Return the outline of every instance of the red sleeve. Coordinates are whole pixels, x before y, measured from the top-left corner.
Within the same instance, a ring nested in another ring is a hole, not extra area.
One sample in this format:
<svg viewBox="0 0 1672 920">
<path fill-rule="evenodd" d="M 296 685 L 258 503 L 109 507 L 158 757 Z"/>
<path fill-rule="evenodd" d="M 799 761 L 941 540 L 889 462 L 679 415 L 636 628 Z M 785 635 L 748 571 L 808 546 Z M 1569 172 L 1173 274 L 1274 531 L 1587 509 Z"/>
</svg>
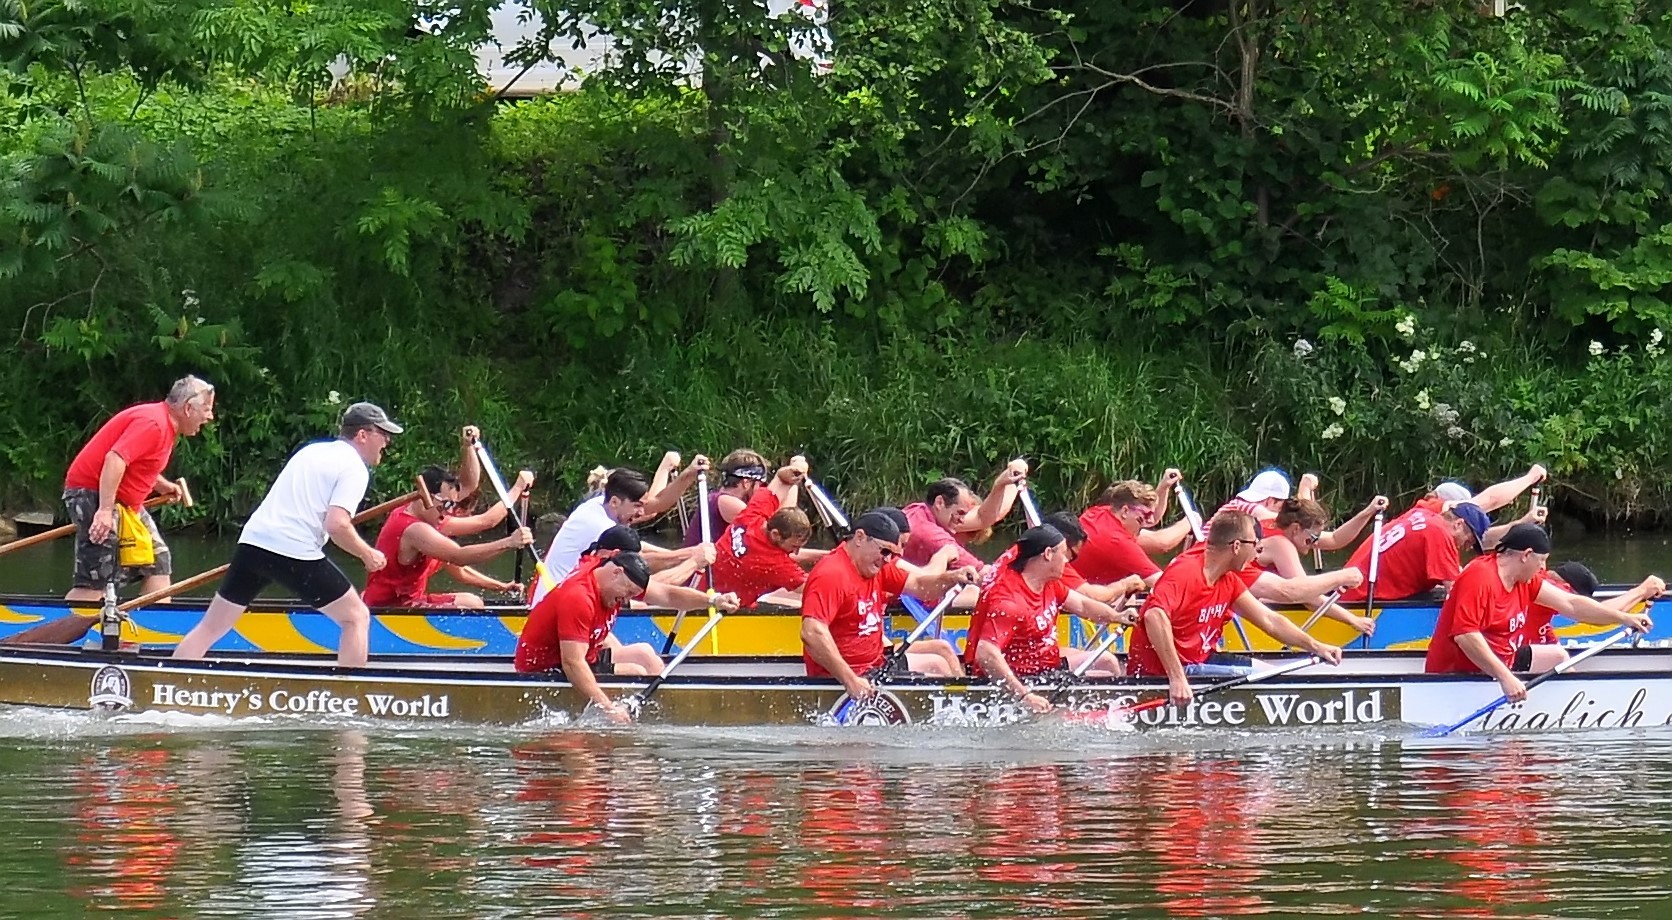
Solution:
<svg viewBox="0 0 1672 920">
<path fill-rule="evenodd" d="M 1088 582 L 1071 564 L 1065 566 L 1062 578 L 1059 583 L 1065 588 L 1064 597 L 1066 597 L 1066 590 L 1077 590 Z"/>
<path fill-rule="evenodd" d="M 883 566 L 879 573 L 879 583 L 884 593 L 896 596 L 903 594 L 909 577 L 907 573 L 891 560 Z"/>
<path fill-rule="evenodd" d="M 846 593 L 842 585 L 827 576 L 816 571 L 809 576 L 804 593 L 801 614 L 803 618 L 810 618 L 829 624 L 837 618 L 844 603 Z"/>
<path fill-rule="evenodd" d="M 134 417 L 125 427 L 110 449 L 131 464 L 138 458 L 156 454 L 168 444 L 168 435 L 155 421 L 142 417 Z"/>
<path fill-rule="evenodd" d="M 759 567 L 757 584 L 770 585 L 772 589 L 794 589 L 800 587 L 807 581 L 808 573 L 787 554 L 782 552 L 768 554 L 757 561 Z"/>
<path fill-rule="evenodd" d="M 1425 528 L 1431 534 L 1427 540 L 1427 550 L 1425 562 L 1425 570 L 1427 578 L 1437 583 L 1455 582 L 1461 574 L 1461 567 L 1459 553 L 1455 542 L 1447 530 L 1440 527 Z"/>
<path fill-rule="evenodd" d="M 758 488 L 745 507 L 730 524 L 734 526 L 747 526 L 753 522 L 758 521 L 764 524 L 780 507 L 778 496 L 763 486 Z"/>
<path fill-rule="evenodd" d="M 1066 600 L 1073 587 L 1065 578 L 1050 583 L 1046 589 L 1048 603 L 1053 603 L 1060 607 Z M 1065 575 L 1073 570 L 1071 566 L 1065 568 Z M 1083 578 L 1080 583 L 1084 583 Z"/>
<path fill-rule="evenodd" d="M 1486 584 L 1480 579 L 1472 578 L 1466 583 L 1458 583 L 1453 589 L 1456 602 L 1453 611 L 1450 636 L 1454 639 L 1464 634 L 1484 631 L 1486 617 L 1492 607 Z"/>
</svg>

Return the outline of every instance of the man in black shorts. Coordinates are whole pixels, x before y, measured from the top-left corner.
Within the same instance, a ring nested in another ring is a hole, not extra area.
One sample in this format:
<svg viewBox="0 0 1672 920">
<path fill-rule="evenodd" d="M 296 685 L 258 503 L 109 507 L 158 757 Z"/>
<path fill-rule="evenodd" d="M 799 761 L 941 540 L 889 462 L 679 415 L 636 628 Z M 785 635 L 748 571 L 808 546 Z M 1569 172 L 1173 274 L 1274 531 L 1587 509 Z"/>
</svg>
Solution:
<svg viewBox="0 0 1672 920">
<path fill-rule="evenodd" d="M 341 666 L 358 667 L 367 663 L 370 613 L 359 594 L 339 568 L 322 551 L 327 539 L 362 562 L 369 573 L 385 567 L 385 555 L 359 537 L 352 520 L 369 483 L 369 468 L 380 463 L 382 451 L 402 429 L 378 406 L 362 402 L 347 407 L 336 439 L 309 443 L 294 453 L 243 530 L 223 583 L 200 621 L 176 646 L 174 658 L 198 659 L 233 626 L 263 587 L 276 580 L 342 627 L 337 660 Z"/>
</svg>

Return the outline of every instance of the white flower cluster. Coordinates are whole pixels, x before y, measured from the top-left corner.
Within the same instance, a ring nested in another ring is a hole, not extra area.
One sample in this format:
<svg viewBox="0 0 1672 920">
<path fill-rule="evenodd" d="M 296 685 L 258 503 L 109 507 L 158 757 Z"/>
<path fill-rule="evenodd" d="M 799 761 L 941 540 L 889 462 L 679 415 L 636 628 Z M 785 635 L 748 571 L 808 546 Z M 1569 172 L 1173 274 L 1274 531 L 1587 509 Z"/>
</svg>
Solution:
<svg viewBox="0 0 1672 920">
<path fill-rule="evenodd" d="M 1459 413 L 1447 403 L 1437 402 L 1433 404 L 1431 412 L 1435 419 L 1442 425 L 1454 425 L 1459 419 Z"/>
<path fill-rule="evenodd" d="M 1293 349 L 1294 356 L 1298 359 L 1304 359 L 1311 355 L 1315 350 L 1314 346 L 1307 340 L 1303 339 L 1297 339 L 1294 344 Z"/>
<path fill-rule="evenodd" d="M 1421 349 L 1417 349 L 1413 351 L 1408 359 L 1396 361 L 1396 363 L 1404 373 L 1413 373 L 1421 366 L 1428 357 L 1427 353 Z"/>
<path fill-rule="evenodd" d="M 1328 405 L 1333 414 L 1340 416 L 1344 414 L 1347 404 L 1345 400 L 1338 396 L 1333 396 L 1328 399 Z"/>
<path fill-rule="evenodd" d="M 1465 364 L 1473 364 L 1479 358 L 1483 358 L 1484 354 L 1480 352 L 1477 346 L 1470 340 L 1464 340 L 1459 343 L 1457 350 L 1461 360 Z"/>
<path fill-rule="evenodd" d="M 1514 442 L 1512 438 L 1505 436 L 1499 440 L 1498 445 L 1501 448 L 1507 448 L 1513 445 Z"/>
<path fill-rule="evenodd" d="M 329 405 L 338 405 L 341 401 L 341 396 L 338 391 L 332 390 L 326 395 L 326 403 Z"/>
<path fill-rule="evenodd" d="M 1587 350 L 1592 357 L 1598 357 L 1604 354 L 1605 348 L 1599 341 L 1592 340 L 1589 345 Z"/>
<path fill-rule="evenodd" d="M 1415 337 L 1415 319 L 1414 315 L 1407 313 L 1402 316 L 1395 324 L 1395 329 L 1405 340 L 1410 341 Z"/>
<path fill-rule="evenodd" d="M 1664 353 L 1665 349 L 1661 344 L 1664 338 L 1664 334 L 1661 329 L 1657 328 L 1651 332 L 1649 341 L 1645 348 L 1645 352 L 1651 357 L 1659 358 Z"/>
<path fill-rule="evenodd" d="M 1431 409 L 1431 403 L 1430 396 L 1427 390 L 1423 389 L 1418 391 L 1415 397 L 1416 404 L 1419 409 L 1426 412 Z"/>
<path fill-rule="evenodd" d="M 1333 440 L 1341 436 L 1344 432 L 1344 427 L 1339 423 L 1333 423 L 1321 432 L 1321 438 L 1325 440 Z"/>
<path fill-rule="evenodd" d="M 1447 429 L 1446 435 L 1454 440 L 1460 440 L 1465 437 L 1466 433 L 1464 429 L 1458 426 L 1454 425 Z"/>
</svg>

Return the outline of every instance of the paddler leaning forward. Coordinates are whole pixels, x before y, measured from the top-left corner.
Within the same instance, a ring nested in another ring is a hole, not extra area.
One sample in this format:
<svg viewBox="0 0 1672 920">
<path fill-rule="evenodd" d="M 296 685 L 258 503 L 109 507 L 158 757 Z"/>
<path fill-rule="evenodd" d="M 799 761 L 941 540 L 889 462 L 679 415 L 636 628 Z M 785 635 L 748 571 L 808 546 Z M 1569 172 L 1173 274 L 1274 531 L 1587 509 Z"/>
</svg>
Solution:
<svg viewBox="0 0 1672 920">
<path fill-rule="evenodd" d="M 1064 648 L 1058 644 L 1058 615 L 1061 610 L 1101 623 L 1132 625 L 1136 618 L 1132 611 L 1118 612 L 1112 607 L 1070 589 L 1063 577 L 1069 561 L 1069 540 L 1057 528 L 1047 524 L 1026 530 L 1007 553 L 983 576 L 979 600 L 971 619 L 965 662 L 972 675 L 985 677 L 1009 689 L 1023 705 L 1040 714 L 1054 708 L 1047 698 L 1025 683 L 1023 678 L 1057 675 L 1080 666 L 1094 653 L 1100 658 L 1087 666 L 1085 674 L 1118 678 L 1122 673 L 1117 659 L 1094 649 Z"/>
<path fill-rule="evenodd" d="M 835 677 L 854 700 L 868 699 L 875 691 L 870 675 L 885 663 L 886 596 L 907 593 L 922 596 L 937 596 L 956 584 L 974 584 L 978 573 L 974 567 L 961 567 L 940 574 L 908 573 L 895 562 L 900 554 L 901 531 L 888 514 L 870 510 L 853 522 L 853 534 L 814 566 L 803 588 L 801 632 L 807 675 L 814 677 Z M 941 647 L 925 654 L 907 652 L 905 664 L 909 670 L 934 676 L 953 676 Z M 945 646 L 944 640 L 923 640 L 924 647 Z"/>
<path fill-rule="evenodd" d="M 652 581 L 649 564 L 639 552 L 641 541 L 631 528 L 619 525 L 607 529 L 580 557 L 572 573 L 533 607 L 520 636 L 515 655 L 515 669 L 520 672 L 537 672 L 559 667 L 572 686 L 614 721 L 625 724 L 633 719 L 630 710 L 614 702 L 597 682 L 596 675 L 657 676 L 664 666 L 657 649 L 646 643 L 622 644 L 611 632 L 622 605 L 642 596 L 647 603 L 682 611 L 711 606 L 729 613 L 739 608 L 736 594 L 717 594 Z"/>
<path fill-rule="evenodd" d="M 1536 603 L 1581 622 L 1602 625 L 1620 624 L 1642 634 L 1653 627 L 1648 615 L 1615 610 L 1593 600 L 1561 590 L 1542 577 L 1551 547 L 1549 537 L 1539 525 L 1520 522 L 1509 529 L 1490 552 L 1476 558 L 1462 571 L 1441 608 L 1435 634 L 1428 647 L 1425 670 L 1429 673 L 1485 673 L 1498 681 L 1510 703 L 1524 701 L 1528 691 L 1519 675 L 1548 671 L 1567 658 L 1567 650 L 1558 645 L 1529 645 L 1528 627 L 1529 611 Z"/>
<path fill-rule="evenodd" d="M 1210 661 L 1227 622 L 1238 613 L 1278 642 L 1305 650 L 1335 665 L 1341 661 L 1340 648 L 1320 642 L 1254 598 L 1239 572 L 1250 563 L 1259 543 L 1254 516 L 1242 511 L 1220 510 L 1210 523 L 1204 553 L 1179 556 L 1162 574 L 1140 612 L 1139 628 L 1134 629 L 1128 662 L 1129 671 L 1134 677 L 1166 675 L 1169 682 L 1169 697 L 1174 706 L 1187 706 L 1193 698 L 1189 676 L 1246 673 L 1250 668 L 1217 664 Z"/>
</svg>

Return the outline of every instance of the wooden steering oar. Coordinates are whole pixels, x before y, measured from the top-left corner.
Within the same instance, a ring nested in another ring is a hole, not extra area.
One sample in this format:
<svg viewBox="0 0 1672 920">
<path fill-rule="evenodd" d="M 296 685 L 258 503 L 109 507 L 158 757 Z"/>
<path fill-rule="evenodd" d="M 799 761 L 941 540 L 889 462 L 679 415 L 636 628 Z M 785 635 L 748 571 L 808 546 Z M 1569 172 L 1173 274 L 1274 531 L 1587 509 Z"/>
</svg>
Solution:
<svg viewBox="0 0 1672 920">
<path fill-rule="evenodd" d="M 0 556 L 19 550 L 43 543 L 74 533 L 77 527 L 73 523 L 55 527 L 41 533 L 0 546 Z M 154 509 L 163 505 L 177 502 L 188 508 L 193 507 L 194 503 L 183 478 L 175 481 L 181 490 L 179 496 L 155 496 L 145 501 L 142 507 L 148 510 Z"/>
<path fill-rule="evenodd" d="M 66 645 L 76 642 L 99 620 L 99 613 L 89 616 L 73 613 L 64 617 L 37 625 L 0 640 L 0 644 Z M 156 603 L 215 580 L 228 570 L 230 564 L 223 564 L 207 571 L 122 603 L 117 608 L 118 613 L 125 613 Z M 370 508 L 355 515 L 351 522 L 357 524 L 379 517 L 404 504 L 419 498 L 419 492 L 413 491 Z"/>
</svg>

